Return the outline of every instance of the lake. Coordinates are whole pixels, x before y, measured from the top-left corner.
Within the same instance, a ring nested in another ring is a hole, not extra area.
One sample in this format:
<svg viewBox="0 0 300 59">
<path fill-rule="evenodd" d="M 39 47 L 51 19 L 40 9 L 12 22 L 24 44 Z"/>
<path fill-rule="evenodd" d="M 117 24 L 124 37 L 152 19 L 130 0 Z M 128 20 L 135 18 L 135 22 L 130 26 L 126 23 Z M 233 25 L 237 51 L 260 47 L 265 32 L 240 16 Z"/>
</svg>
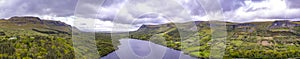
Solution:
<svg viewBox="0 0 300 59">
<path fill-rule="evenodd" d="M 118 46 L 119 49 L 111 53 L 106 56 L 105 56 L 100 59 L 198 59 L 194 57 L 192 57 L 188 55 L 183 54 L 183 52 L 181 51 L 176 50 L 160 45 L 147 41 L 140 40 L 134 39 L 122 39 L 118 41 L 120 41 L 121 45 Z"/>
</svg>

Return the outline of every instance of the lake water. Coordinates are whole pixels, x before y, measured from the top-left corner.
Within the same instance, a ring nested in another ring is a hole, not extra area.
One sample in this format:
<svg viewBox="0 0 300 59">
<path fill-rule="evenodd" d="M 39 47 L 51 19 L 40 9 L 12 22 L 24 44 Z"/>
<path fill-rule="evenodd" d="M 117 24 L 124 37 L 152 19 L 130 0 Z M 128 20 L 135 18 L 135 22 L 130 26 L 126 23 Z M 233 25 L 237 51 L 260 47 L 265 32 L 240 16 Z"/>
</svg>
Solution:
<svg viewBox="0 0 300 59">
<path fill-rule="evenodd" d="M 121 45 L 118 46 L 119 49 L 111 53 L 106 56 L 105 56 L 100 59 L 198 59 L 184 54 L 183 53 L 183 52 L 168 48 L 161 45 L 155 44 L 148 41 L 145 41 L 133 39 L 121 39 L 120 41 Z"/>
</svg>

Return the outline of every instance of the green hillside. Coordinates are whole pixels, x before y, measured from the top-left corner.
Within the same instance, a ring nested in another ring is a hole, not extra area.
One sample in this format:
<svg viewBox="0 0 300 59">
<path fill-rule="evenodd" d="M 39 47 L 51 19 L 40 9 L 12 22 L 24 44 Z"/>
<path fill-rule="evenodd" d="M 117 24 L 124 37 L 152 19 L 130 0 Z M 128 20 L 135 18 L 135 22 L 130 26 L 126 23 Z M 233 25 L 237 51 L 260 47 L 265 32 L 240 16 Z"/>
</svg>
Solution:
<svg viewBox="0 0 300 59">
<path fill-rule="evenodd" d="M 299 34 L 300 27 L 299 22 L 285 21 L 276 21 L 272 22 L 263 22 L 241 23 L 229 23 L 229 21 L 226 25 L 227 27 L 227 31 L 226 48 L 225 57 L 228 58 L 295 58 L 300 57 L 300 32 Z M 198 33 L 194 33 L 196 34 L 190 36 L 190 38 L 185 38 L 181 40 L 179 35 L 178 30 L 174 24 L 152 25 L 146 25 L 142 26 L 139 30 L 135 32 L 131 32 L 131 38 L 141 39 L 146 40 L 158 34 L 164 33 L 164 34 L 160 36 L 163 36 L 167 42 L 166 46 L 179 50 L 183 50 L 185 53 L 195 57 L 204 58 L 208 58 L 210 54 L 211 40 L 211 33 L 214 31 L 211 31 L 210 27 L 209 22 L 195 22 L 197 26 L 198 30 Z"/>
<path fill-rule="evenodd" d="M 74 59 L 75 57 L 72 38 L 72 27 L 69 25 L 59 21 L 45 20 L 35 17 L 23 16 L 25 17 L 12 17 L 9 19 L 1 19 L 0 22 L 0 59 L 48 59 Z M 114 51 L 110 38 L 110 34 L 106 34 L 102 33 L 96 36 L 100 38 L 96 38 L 97 46 L 102 48 L 98 48 L 100 56 L 102 56 L 106 55 L 111 52 Z M 74 28 L 73 27 L 74 30 L 79 31 L 78 29 Z M 79 54 L 84 56 L 84 53 Z M 77 47 L 80 48 L 86 48 L 84 47 Z M 87 43 L 91 43 L 89 42 L 84 42 Z M 78 58 L 81 59 L 85 59 L 83 58 Z"/>
<path fill-rule="evenodd" d="M 36 17 L 12 17 L 12 18 L 4 20 L 0 20 L 0 48 L 0 58 L 3 59 L 15 59 L 13 58 L 20 59 L 32 59 L 49 58 L 51 59 L 56 58 L 69 59 L 74 57 L 73 53 L 71 37 L 71 26 L 68 25 L 62 22 L 56 21 L 42 20 Z"/>
</svg>

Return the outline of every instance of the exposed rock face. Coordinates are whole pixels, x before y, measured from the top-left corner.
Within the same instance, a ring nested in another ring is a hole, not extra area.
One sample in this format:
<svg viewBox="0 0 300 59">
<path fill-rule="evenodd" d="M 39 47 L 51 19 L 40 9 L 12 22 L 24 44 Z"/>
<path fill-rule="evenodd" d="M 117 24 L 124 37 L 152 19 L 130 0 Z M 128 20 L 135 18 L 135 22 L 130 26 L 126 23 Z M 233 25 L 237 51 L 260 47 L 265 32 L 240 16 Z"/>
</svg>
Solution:
<svg viewBox="0 0 300 59">
<path fill-rule="evenodd" d="M 44 24 L 48 25 L 61 26 L 69 26 L 69 25 L 64 23 L 64 22 L 57 21 L 47 20 L 41 20 L 41 19 L 37 17 L 24 16 L 22 17 L 12 17 L 9 19 L 8 20 L 8 21 L 16 23 L 20 25 L 31 23 L 36 24 Z"/>
<path fill-rule="evenodd" d="M 269 27 L 272 28 L 288 28 L 296 26 L 300 26 L 297 24 L 291 23 L 291 22 L 287 20 L 282 20 L 284 21 L 277 21 L 273 22 L 273 24 Z"/>
<path fill-rule="evenodd" d="M 7 28 L 10 29 L 26 31 L 26 30 L 31 31 L 32 31 L 48 34 L 70 34 L 70 33 L 72 30 L 72 26 L 69 25 L 63 22 L 59 21 L 47 20 L 43 20 L 37 17 L 25 16 L 21 16 L 23 17 L 12 17 L 8 19 L 5 19 L 1 20 L 0 25 L 6 25 L 4 26 L 0 26 L 0 30 L 1 28 L 3 29 Z M 2 34 L 0 31 L 0 36 L 6 34 Z"/>
<path fill-rule="evenodd" d="M 32 20 L 41 21 L 41 19 L 37 17 L 24 16 L 22 17 L 12 17 L 8 20 L 14 20 L 16 21 L 21 20 L 25 20 L 23 19 L 28 20 Z"/>
<path fill-rule="evenodd" d="M 157 29 L 163 27 L 175 27 L 175 25 L 171 23 L 170 24 L 166 24 L 154 25 L 143 25 L 139 28 L 142 29 Z"/>
<path fill-rule="evenodd" d="M 8 20 L 12 22 L 14 22 L 18 24 L 25 24 L 29 22 L 31 22 L 35 24 L 36 24 L 40 23 L 38 24 L 42 23 L 42 20 L 40 18 L 36 17 L 33 17 L 25 16 L 23 17 L 12 17 L 9 19 Z"/>
<path fill-rule="evenodd" d="M 157 25 L 143 25 L 139 28 L 159 28 L 161 26 Z"/>
<path fill-rule="evenodd" d="M 262 40 L 261 45 L 265 46 L 269 46 L 274 45 L 268 41 L 263 41 Z"/>
<path fill-rule="evenodd" d="M 238 24 L 232 25 L 233 28 L 244 27 L 254 27 L 256 25 L 253 24 L 246 23 L 242 24 Z"/>
<path fill-rule="evenodd" d="M 238 28 L 242 28 L 245 32 L 247 28 L 251 28 L 257 26 L 254 24 L 247 23 L 243 23 L 241 24 L 237 24 L 231 25 L 227 25 L 228 29 L 229 30 L 233 30 Z"/>
<path fill-rule="evenodd" d="M 45 24 L 57 26 L 69 26 L 69 25 L 63 22 L 57 21 L 46 20 L 42 22 Z"/>
<path fill-rule="evenodd" d="M 0 32 L 0 36 L 5 36 L 6 34 L 4 32 Z"/>
</svg>

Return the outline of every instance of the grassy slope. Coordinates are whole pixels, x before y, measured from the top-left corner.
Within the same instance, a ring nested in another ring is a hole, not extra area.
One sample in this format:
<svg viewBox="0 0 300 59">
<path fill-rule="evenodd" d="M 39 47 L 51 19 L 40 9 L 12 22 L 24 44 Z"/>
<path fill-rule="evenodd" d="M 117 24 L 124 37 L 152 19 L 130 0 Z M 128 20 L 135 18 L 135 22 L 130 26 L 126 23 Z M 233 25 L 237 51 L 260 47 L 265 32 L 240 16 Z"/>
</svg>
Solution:
<svg viewBox="0 0 300 59">
<path fill-rule="evenodd" d="M 40 19 L 36 18 L 29 18 L 23 17 L 25 18 L 19 17 L 21 18 L 15 18 L 15 21 L 11 21 L 11 19 L 7 20 L 0 20 L 0 32 L 3 33 L 0 37 L 0 58 L 5 59 L 11 59 L 16 58 L 20 59 L 43 58 L 48 58 L 52 59 L 54 58 L 69 59 L 74 57 L 73 53 L 72 44 L 70 33 L 71 33 L 70 26 L 55 26 L 50 24 L 55 24 L 53 23 L 46 23 L 47 21 L 41 21 Z M 30 21 L 26 19 L 33 19 L 34 21 Z M 35 23 L 35 21 L 39 21 L 38 23 Z M 52 22 L 56 22 L 58 21 L 54 21 Z M 41 23 L 42 22 L 43 22 L 45 23 Z M 37 30 L 32 30 L 35 29 Z"/>
<path fill-rule="evenodd" d="M 71 39 L 72 31 L 72 27 L 64 23 L 58 21 L 44 20 L 40 20 L 39 18 L 33 17 L 12 17 L 12 18 L 4 20 L 4 19 L 0 20 L 0 59 L 12 59 L 16 58 L 21 59 L 32 59 L 40 58 L 45 59 L 43 58 L 58 59 L 73 59 L 75 58 L 73 46 L 73 42 Z M 114 51 L 110 38 L 110 34 L 106 34 L 103 33 L 95 35 L 97 36 L 96 41 L 98 49 L 100 56 L 104 56 L 108 54 L 113 51 Z M 91 43 L 89 42 L 82 42 L 82 44 L 87 43 Z M 80 46 L 82 47 L 77 47 L 80 48 L 85 48 L 85 46 Z M 82 53 L 78 55 L 84 55 L 84 53 Z M 78 28 L 74 30 L 78 31 Z M 85 59 L 83 58 L 78 58 L 81 59 Z"/>
<path fill-rule="evenodd" d="M 235 28 L 228 28 L 228 35 L 226 41 L 227 49 L 226 47 L 225 57 L 230 58 L 289 58 L 300 57 L 300 47 L 299 49 L 300 43 L 300 37 L 296 34 L 298 33 L 300 28 L 297 26 L 298 27 L 280 28 L 268 28 L 274 23 L 272 22 L 254 22 L 250 23 L 243 23 L 246 24 L 252 24 L 256 26 L 239 26 Z M 199 24 L 197 24 L 199 30 L 197 34 L 194 34 L 198 36 L 191 36 L 190 38 L 184 39 L 181 42 L 177 28 L 173 26 L 169 27 L 168 30 L 162 32 L 165 33 L 169 33 L 167 34 L 161 35 L 166 38 L 167 44 L 166 46 L 179 50 L 183 50 L 186 53 L 196 57 L 204 58 L 208 58 L 210 53 L 210 47 L 211 31 L 209 27 L 207 22 L 203 22 Z M 167 28 L 160 25 L 162 27 L 157 28 L 152 26 L 153 27 L 147 27 L 145 26 L 143 31 L 143 27 L 141 30 L 132 33 L 133 38 L 141 39 L 146 40 L 150 38 L 151 36 L 162 33 L 160 29 L 163 28 Z M 227 26 L 229 27 L 232 25 L 237 25 L 240 23 L 228 23 Z M 149 33 L 145 34 L 141 34 L 141 33 L 145 33 L 148 32 L 155 32 L 150 34 Z M 147 30 L 147 29 L 151 29 L 152 30 Z"/>
</svg>

